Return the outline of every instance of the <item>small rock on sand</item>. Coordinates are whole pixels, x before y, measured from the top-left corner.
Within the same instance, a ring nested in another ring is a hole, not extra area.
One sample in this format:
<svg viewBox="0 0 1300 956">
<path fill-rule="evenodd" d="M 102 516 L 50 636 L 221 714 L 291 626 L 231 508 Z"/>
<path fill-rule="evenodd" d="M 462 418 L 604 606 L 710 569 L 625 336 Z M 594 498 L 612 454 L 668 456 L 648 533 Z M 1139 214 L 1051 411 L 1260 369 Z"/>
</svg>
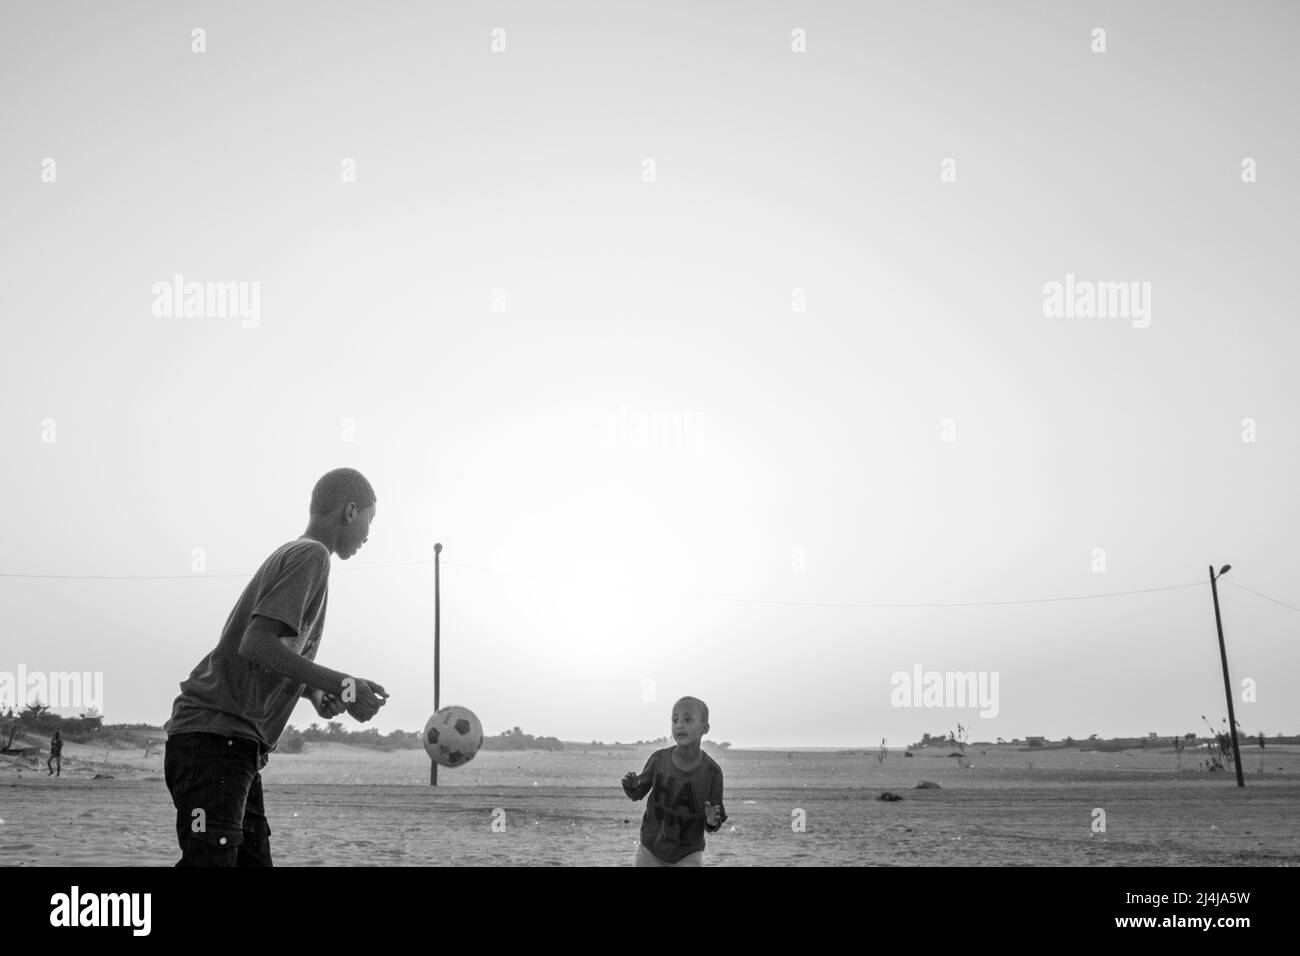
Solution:
<svg viewBox="0 0 1300 956">
<path fill-rule="evenodd" d="M 893 802 L 902 800 L 902 797 L 889 791 L 886 791 L 881 793 L 877 799 L 881 801 Z"/>
<path fill-rule="evenodd" d="M 916 785 L 916 789 L 941 789 L 940 785 L 937 783 L 929 781 L 921 781 Z"/>
<path fill-rule="evenodd" d="M 97 773 L 91 778 L 94 780 L 111 780 L 115 779 L 114 775 Z"/>
</svg>

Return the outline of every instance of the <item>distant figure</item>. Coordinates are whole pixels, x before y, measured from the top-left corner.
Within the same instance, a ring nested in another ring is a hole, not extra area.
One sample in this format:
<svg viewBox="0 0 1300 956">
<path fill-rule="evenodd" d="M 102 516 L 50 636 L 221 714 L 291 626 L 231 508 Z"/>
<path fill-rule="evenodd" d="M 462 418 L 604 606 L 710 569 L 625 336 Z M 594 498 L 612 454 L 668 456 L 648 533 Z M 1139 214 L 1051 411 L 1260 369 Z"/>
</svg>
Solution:
<svg viewBox="0 0 1300 956">
<path fill-rule="evenodd" d="M 54 775 L 61 776 L 61 755 L 63 744 L 60 732 L 56 730 L 50 742 L 50 755 L 47 761 L 47 775 Z"/>
<path fill-rule="evenodd" d="M 638 801 L 650 794 L 644 816 L 634 866 L 702 866 L 706 833 L 716 833 L 727 818 L 723 804 L 723 770 L 700 746 L 701 738 L 710 730 L 708 706 L 694 697 L 685 697 L 673 704 L 672 729 L 676 746 L 653 752 L 640 775 L 631 770 L 622 780 L 623 789 L 630 799 Z"/>
<path fill-rule="evenodd" d="M 347 561 L 365 544 L 375 512 L 376 495 L 370 484 L 357 470 L 342 468 L 328 472 L 314 485 L 309 508 L 309 523 L 303 535 L 276 548 L 249 581 L 227 619 L 217 646 L 202 659 L 182 685 L 165 729 L 164 778 L 176 809 L 175 830 L 182 856 L 177 866 L 272 866 L 261 774 L 300 698 L 308 699 L 321 717 L 328 720 L 344 712 L 363 723 L 376 716 L 388 696 L 381 685 L 314 663 L 324 624 L 332 554 Z M 206 827 L 192 827 L 200 810 Z"/>
</svg>

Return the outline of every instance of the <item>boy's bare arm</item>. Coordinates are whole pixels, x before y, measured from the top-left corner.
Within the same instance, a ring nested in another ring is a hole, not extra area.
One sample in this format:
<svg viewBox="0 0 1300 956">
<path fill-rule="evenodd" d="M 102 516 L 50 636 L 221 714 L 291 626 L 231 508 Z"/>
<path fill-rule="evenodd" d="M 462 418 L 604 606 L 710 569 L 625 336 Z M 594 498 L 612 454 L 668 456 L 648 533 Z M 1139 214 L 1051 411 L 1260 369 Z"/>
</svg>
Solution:
<svg viewBox="0 0 1300 956">
<path fill-rule="evenodd" d="M 635 801 L 639 801 L 649 793 L 653 786 L 652 758 L 640 774 L 632 771 L 625 775 L 621 782 L 627 796 Z"/>
<path fill-rule="evenodd" d="M 288 648 L 281 642 L 279 634 L 282 624 L 269 618 L 255 616 L 246 630 L 240 644 L 239 653 L 243 657 L 289 679 L 306 684 L 308 688 L 321 690 L 340 698 L 343 692 L 343 682 L 349 676 L 318 665 Z"/>
<path fill-rule="evenodd" d="M 718 772 L 711 784 L 709 796 L 705 803 L 705 827 L 708 832 L 716 832 L 728 818 L 723 804 L 724 784 L 722 774 Z"/>
</svg>

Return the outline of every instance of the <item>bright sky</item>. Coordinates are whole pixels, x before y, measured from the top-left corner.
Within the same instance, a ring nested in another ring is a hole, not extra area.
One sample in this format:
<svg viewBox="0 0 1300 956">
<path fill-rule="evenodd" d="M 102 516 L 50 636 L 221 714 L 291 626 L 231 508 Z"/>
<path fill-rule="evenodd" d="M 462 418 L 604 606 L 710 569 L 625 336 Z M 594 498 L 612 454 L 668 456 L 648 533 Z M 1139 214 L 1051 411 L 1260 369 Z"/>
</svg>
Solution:
<svg viewBox="0 0 1300 956">
<path fill-rule="evenodd" d="M 432 710 L 433 572 L 428 560 L 443 541 L 443 701 L 472 707 L 492 734 L 511 726 L 568 739 L 630 740 L 667 734 L 672 701 L 687 693 L 710 703 L 713 739 L 760 746 L 901 744 L 966 724 L 973 738 L 1189 732 L 1226 715 L 1206 566 L 1234 565 L 1220 591 L 1234 684 L 1253 678 L 1255 701 L 1236 703 L 1244 731 L 1295 732 L 1300 586 L 1288 537 L 1300 518 L 1294 274 L 1297 252 L 1296 10 L 1277 3 L 1227 17 L 1217 5 L 733 3 L 702 16 L 699 3 L 500 3 L 415 10 L 413 4 L 157 4 L 118 9 L 90 3 L 5 7 L 0 16 L 0 228 L 5 530 L 0 574 L 183 576 L 164 580 L 0 579 L 0 671 L 103 671 L 107 720 L 162 722 L 184 676 L 212 646 L 246 578 L 273 548 L 305 529 L 309 489 L 323 471 L 346 464 L 366 472 L 380 497 L 369 545 L 351 562 L 335 561 L 321 663 L 382 682 L 393 696 L 376 727 L 418 729 Z M 997 673 L 999 712 L 892 706 L 891 675 L 922 670 Z M 1078 281 L 1151 283 L 1149 327 L 1125 317 L 1045 317 L 1044 284 Z M 258 319 L 155 316 L 153 285 L 185 281 L 260 283 Z M 876 608 L 845 605 L 1017 601 L 1198 583 L 1202 586 L 1086 601 L 951 608 Z"/>
</svg>

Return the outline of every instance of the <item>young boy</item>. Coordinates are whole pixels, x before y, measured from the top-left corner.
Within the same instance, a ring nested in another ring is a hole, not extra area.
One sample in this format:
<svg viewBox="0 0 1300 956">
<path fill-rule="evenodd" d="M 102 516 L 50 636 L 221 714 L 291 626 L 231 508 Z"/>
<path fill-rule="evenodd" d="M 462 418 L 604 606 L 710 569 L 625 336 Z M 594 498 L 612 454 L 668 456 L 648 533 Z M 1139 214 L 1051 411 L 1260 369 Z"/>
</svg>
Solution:
<svg viewBox="0 0 1300 956">
<path fill-rule="evenodd" d="M 47 775 L 56 775 L 61 776 L 61 755 L 63 744 L 60 731 L 55 731 L 50 742 L 50 755 L 47 761 Z"/>
<path fill-rule="evenodd" d="M 702 866 L 706 832 L 715 833 L 727 818 L 723 804 L 723 773 L 719 765 L 700 749 L 701 738 L 709 729 L 708 706 L 694 697 L 684 697 L 673 706 L 672 730 L 676 746 L 653 752 L 640 775 L 631 771 L 621 780 L 625 792 L 634 801 L 651 794 L 643 819 L 634 866 Z"/>
<path fill-rule="evenodd" d="M 354 469 L 337 469 L 324 475 L 313 488 L 308 527 L 302 536 L 277 548 L 258 569 L 231 611 L 217 645 L 182 684 L 168 724 L 164 763 L 165 779 L 177 811 L 176 831 L 182 854 L 178 866 L 272 866 L 260 773 L 300 698 L 308 697 L 319 715 L 329 719 L 345 711 L 362 723 L 374 717 L 388 696 L 380 684 L 345 675 L 314 663 L 324 624 L 331 554 L 347 561 L 365 544 L 375 512 L 375 493 L 367 480 Z"/>
</svg>

